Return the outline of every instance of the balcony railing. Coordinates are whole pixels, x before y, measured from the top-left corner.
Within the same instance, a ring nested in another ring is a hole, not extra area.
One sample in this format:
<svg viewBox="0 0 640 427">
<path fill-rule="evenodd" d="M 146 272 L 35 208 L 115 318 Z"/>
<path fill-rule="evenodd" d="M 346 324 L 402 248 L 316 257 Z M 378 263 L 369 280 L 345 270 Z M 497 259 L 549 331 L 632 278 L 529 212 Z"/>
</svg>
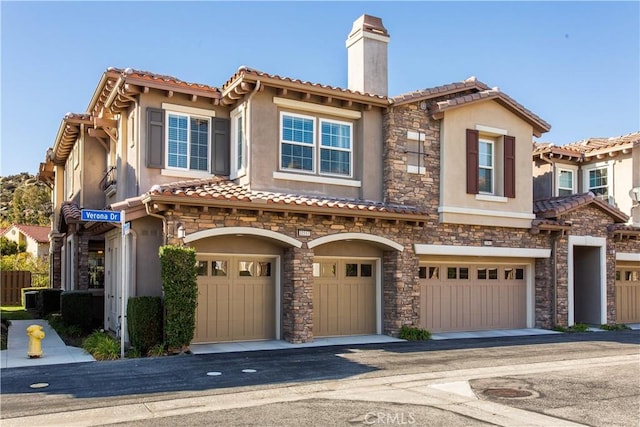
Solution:
<svg viewBox="0 0 640 427">
<path fill-rule="evenodd" d="M 116 192 L 117 175 L 116 174 L 116 166 L 112 166 L 106 173 L 99 183 L 100 187 L 105 193 L 108 197 L 112 195 Z"/>
</svg>

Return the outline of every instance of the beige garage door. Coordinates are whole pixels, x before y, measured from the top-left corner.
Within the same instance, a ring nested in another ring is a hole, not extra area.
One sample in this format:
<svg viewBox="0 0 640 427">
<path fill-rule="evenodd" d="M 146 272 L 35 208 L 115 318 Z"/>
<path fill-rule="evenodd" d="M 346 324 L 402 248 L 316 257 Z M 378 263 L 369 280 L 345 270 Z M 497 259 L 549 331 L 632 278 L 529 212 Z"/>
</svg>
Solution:
<svg viewBox="0 0 640 427">
<path fill-rule="evenodd" d="M 369 334 L 376 334 L 376 294 L 375 261 L 367 261 L 348 259 L 321 259 L 314 263 L 314 275 L 313 298 L 314 315 L 313 320 L 314 336 L 331 336 Z"/>
<path fill-rule="evenodd" d="M 196 328 L 194 342 L 199 343 L 269 339 L 275 339 L 275 259 L 270 258 L 237 256 L 229 257 L 203 256 L 199 255 L 197 259 L 198 265 L 198 306 L 196 312 Z"/>
<path fill-rule="evenodd" d="M 421 326 L 433 332 L 461 331 L 522 328 L 526 327 L 526 293 L 525 266 L 499 265 L 434 264 L 420 267 L 421 299 Z"/>
<path fill-rule="evenodd" d="M 640 265 L 636 263 L 623 264 L 619 263 L 616 266 L 616 312 L 617 314 L 616 323 L 640 323 Z"/>
</svg>

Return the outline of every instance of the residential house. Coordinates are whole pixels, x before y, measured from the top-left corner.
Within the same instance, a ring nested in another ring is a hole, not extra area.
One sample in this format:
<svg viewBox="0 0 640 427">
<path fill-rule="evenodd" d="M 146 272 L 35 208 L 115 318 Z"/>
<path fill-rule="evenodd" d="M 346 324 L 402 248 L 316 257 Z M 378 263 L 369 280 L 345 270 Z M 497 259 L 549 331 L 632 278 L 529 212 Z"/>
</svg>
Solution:
<svg viewBox="0 0 640 427">
<path fill-rule="evenodd" d="M 549 327 L 574 321 L 567 309 L 567 296 L 552 298 L 550 289 L 569 286 L 547 274 L 555 267 L 553 240 L 572 232 L 560 215 L 538 218 L 534 211 L 531 161 L 533 138 L 549 131 L 549 124 L 507 95 L 473 78 L 390 98 L 387 92 L 387 47 L 390 36 L 379 18 L 363 15 L 355 21 L 346 42 L 348 55 L 348 89 L 316 84 L 242 67 L 219 88 L 183 82 L 177 78 L 128 69 L 109 68 L 101 78 L 86 113 L 67 116 L 40 172 L 44 180 L 54 183 L 56 219 L 53 225 L 60 273 L 53 283 L 67 289 L 88 289 L 88 247 L 102 248 L 104 255 L 105 328 L 117 330 L 124 268 L 125 295 L 162 295 L 158 249 L 163 244 L 185 244 L 197 249 L 199 291 L 195 343 L 281 338 L 298 344 L 322 336 L 369 334 L 396 334 L 404 324 L 440 331 L 531 327 Z M 124 213 L 130 232 L 124 233 L 113 224 L 81 221 L 81 209 L 110 209 Z M 601 215 L 607 242 L 612 238 L 606 228 L 627 220 L 614 206 L 603 211 L 596 200 L 596 215 Z M 638 229 L 624 229 L 627 246 L 636 248 Z M 603 296 L 605 322 L 615 322 L 615 311 Z M 93 181 L 76 187 L 77 179 Z M 75 161 L 82 173 L 74 176 Z"/>
<path fill-rule="evenodd" d="M 13 224 L 0 232 L 0 235 L 15 243 L 24 245 L 27 252 L 31 254 L 35 258 L 46 261 L 49 255 L 49 240 L 48 235 L 52 228 L 45 226 L 23 224 Z"/>
</svg>

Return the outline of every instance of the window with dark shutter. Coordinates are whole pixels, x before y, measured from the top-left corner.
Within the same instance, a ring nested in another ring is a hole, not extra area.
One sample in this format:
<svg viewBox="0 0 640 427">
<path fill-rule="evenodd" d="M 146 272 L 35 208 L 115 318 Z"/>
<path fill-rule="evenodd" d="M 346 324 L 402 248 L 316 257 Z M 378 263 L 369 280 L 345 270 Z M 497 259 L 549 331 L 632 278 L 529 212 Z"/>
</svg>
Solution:
<svg viewBox="0 0 640 427">
<path fill-rule="evenodd" d="M 515 137 L 505 135 L 504 138 L 504 196 L 510 198 L 515 198 L 515 187 L 516 183 L 515 172 Z"/>
<path fill-rule="evenodd" d="M 466 149 L 467 171 L 467 193 L 472 194 L 478 194 L 479 190 L 478 175 L 479 175 L 478 156 L 479 133 L 477 130 L 467 129 L 466 132 Z"/>
<path fill-rule="evenodd" d="M 155 108 L 147 108 L 147 133 L 146 156 L 146 166 L 150 168 L 164 168 L 164 110 Z"/>
</svg>

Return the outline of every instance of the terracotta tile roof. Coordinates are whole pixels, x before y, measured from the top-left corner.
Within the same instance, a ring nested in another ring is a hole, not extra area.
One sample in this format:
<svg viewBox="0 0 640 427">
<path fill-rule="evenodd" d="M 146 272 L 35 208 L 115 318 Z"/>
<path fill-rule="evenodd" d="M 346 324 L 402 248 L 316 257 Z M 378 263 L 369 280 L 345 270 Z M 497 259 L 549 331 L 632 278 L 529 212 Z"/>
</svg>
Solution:
<svg viewBox="0 0 640 427">
<path fill-rule="evenodd" d="M 12 226 L 5 229 L 0 229 L 0 235 L 5 235 L 12 227 L 18 229 L 22 233 L 27 236 L 39 243 L 48 243 L 49 241 L 48 235 L 51 230 L 50 226 L 43 226 L 24 224 L 13 224 Z"/>
<path fill-rule="evenodd" d="M 223 202 L 231 207 L 235 204 L 245 207 L 255 205 L 257 209 L 290 210 L 302 210 L 297 208 L 304 208 L 308 211 L 316 210 L 331 211 L 336 215 L 347 215 L 388 214 L 396 216 L 401 215 L 423 215 L 416 207 L 361 200 L 357 200 L 319 196 L 279 193 L 263 191 L 253 191 L 220 177 L 215 177 L 208 179 L 176 182 L 170 184 L 153 186 L 147 194 L 147 198 L 164 197 L 191 199 L 192 202 L 213 201 Z"/>
<path fill-rule="evenodd" d="M 61 212 L 64 219 L 66 223 L 77 221 L 81 221 L 81 210 L 75 202 L 68 201 L 62 203 L 61 208 Z"/>
<path fill-rule="evenodd" d="M 539 219 L 547 219 L 556 218 L 587 205 L 592 204 L 611 216 L 618 222 L 624 223 L 628 220 L 628 216 L 618 209 L 596 197 L 592 192 L 576 194 L 571 195 L 538 200 L 534 201 L 534 212 Z"/>
<path fill-rule="evenodd" d="M 479 91 L 489 89 L 489 87 L 473 76 L 461 82 L 457 82 L 410 92 L 392 97 L 391 100 L 392 104 L 399 105 L 410 103 L 442 96 L 449 94 L 461 92 L 474 89 Z"/>
<path fill-rule="evenodd" d="M 145 81 L 153 83 L 162 83 L 177 87 L 175 89 L 196 89 L 199 91 L 207 91 L 213 93 L 220 93 L 219 88 L 203 84 L 187 82 L 172 76 L 159 74 L 147 71 L 143 71 L 130 68 L 121 69 L 110 67 L 109 70 L 120 72 L 127 82 L 135 83 L 139 81 L 141 83 Z"/>
<path fill-rule="evenodd" d="M 257 80 L 269 80 L 286 84 L 292 84 L 307 89 L 320 89 L 324 91 L 332 91 L 342 95 L 353 96 L 360 96 L 378 103 L 388 104 L 388 97 L 375 94 L 360 92 L 333 86 L 320 84 L 282 76 L 271 74 L 255 69 L 244 66 L 241 66 L 233 76 L 232 76 L 223 84 L 222 89 L 223 92 L 232 87 L 240 80 L 250 78 Z"/>
<path fill-rule="evenodd" d="M 534 143 L 533 155 L 537 156 L 548 153 L 579 158 L 579 159 L 600 154 L 610 153 L 631 148 L 636 144 L 640 144 L 640 132 L 635 132 L 625 135 L 607 138 L 591 138 L 559 146 L 552 143 Z"/>
<path fill-rule="evenodd" d="M 484 90 L 474 93 L 454 98 L 438 102 L 435 107 L 431 112 L 434 116 L 449 109 L 481 101 L 494 99 L 523 118 L 530 123 L 541 133 L 550 131 L 551 127 L 547 122 L 501 91 L 497 88 L 493 88 Z"/>
</svg>

